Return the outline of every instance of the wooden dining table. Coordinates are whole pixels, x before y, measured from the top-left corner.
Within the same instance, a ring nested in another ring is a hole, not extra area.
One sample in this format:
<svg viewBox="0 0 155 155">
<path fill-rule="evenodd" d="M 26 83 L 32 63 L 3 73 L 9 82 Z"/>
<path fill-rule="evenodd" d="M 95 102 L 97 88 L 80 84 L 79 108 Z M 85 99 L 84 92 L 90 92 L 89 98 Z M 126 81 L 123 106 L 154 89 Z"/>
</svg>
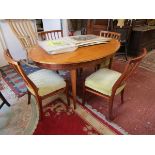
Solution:
<svg viewBox="0 0 155 155">
<path fill-rule="evenodd" d="M 72 90 L 72 94 L 73 98 L 74 110 L 76 107 L 76 87 L 77 73 L 77 69 L 79 68 L 92 67 L 103 62 L 106 57 L 112 57 L 120 47 L 120 43 L 119 41 L 115 39 L 111 39 L 108 43 L 104 44 L 92 45 L 93 46 L 80 47 L 76 49 L 76 50 L 72 52 L 68 52 L 59 54 L 50 54 L 48 53 L 42 48 L 38 45 L 36 45 L 33 47 L 31 49 L 28 53 L 28 57 L 38 66 L 42 68 L 53 70 L 66 70 L 70 71 L 71 80 Z"/>
</svg>

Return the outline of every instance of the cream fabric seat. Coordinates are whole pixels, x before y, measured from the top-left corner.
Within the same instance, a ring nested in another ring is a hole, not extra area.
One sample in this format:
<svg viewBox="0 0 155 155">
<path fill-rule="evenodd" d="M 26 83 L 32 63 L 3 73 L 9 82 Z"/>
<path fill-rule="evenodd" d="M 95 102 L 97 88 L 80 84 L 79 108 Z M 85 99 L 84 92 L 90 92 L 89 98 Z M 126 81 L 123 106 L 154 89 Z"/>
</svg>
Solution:
<svg viewBox="0 0 155 155">
<path fill-rule="evenodd" d="M 112 90 L 112 88 L 115 83 L 119 78 L 121 75 L 121 73 L 105 68 L 104 69 L 100 69 L 86 78 L 85 82 L 85 86 L 86 86 L 96 91 L 106 95 L 111 96 Z M 117 89 L 116 94 L 116 95 L 118 94 L 124 89 L 125 85 L 125 84 L 123 85 Z"/>
<path fill-rule="evenodd" d="M 53 92 L 62 88 L 66 87 L 66 83 L 63 78 L 54 72 L 49 70 L 43 69 L 38 71 L 37 71 L 28 75 L 28 76 L 32 82 L 36 85 L 39 90 L 38 92 L 40 96 L 43 96 Z M 32 92 L 29 88 L 29 90 L 33 95 L 33 90 Z"/>
</svg>

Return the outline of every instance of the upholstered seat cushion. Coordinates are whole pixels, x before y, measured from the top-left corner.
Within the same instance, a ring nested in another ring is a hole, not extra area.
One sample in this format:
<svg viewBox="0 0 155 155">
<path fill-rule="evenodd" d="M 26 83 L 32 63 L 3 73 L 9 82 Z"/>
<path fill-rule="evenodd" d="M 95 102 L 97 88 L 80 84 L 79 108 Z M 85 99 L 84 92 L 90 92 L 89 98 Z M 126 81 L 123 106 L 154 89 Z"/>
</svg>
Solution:
<svg viewBox="0 0 155 155">
<path fill-rule="evenodd" d="M 66 85 L 66 83 L 63 78 L 54 72 L 49 70 L 43 69 L 38 71 L 37 71 L 28 75 L 28 76 L 33 83 L 37 86 L 38 89 L 39 87 L 39 91 L 38 92 L 40 96 L 43 96 L 48 94 L 65 87 Z M 28 88 L 31 93 L 33 93 L 33 92 Z"/>
<path fill-rule="evenodd" d="M 94 90 L 106 95 L 110 96 L 112 92 L 112 88 L 115 83 L 119 78 L 121 75 L 121 73 L 106 68 L 104 69 L 100 69 L 96 72 L 92 74 L 88 77 L 86 78 L 85 85 L 86 86 Z M 116 95 L 122 91 L 125 86 L 125 84 L 123 85 L 117 89 L 116 94 Z"/>
</svg>

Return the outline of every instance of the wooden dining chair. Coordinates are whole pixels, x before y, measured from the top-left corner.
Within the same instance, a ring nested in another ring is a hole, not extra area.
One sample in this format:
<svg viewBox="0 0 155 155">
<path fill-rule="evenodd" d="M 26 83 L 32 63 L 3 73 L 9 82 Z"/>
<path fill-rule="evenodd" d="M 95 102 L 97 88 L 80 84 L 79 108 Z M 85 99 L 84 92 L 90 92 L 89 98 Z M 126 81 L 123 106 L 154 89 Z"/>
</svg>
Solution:
<svg viewBox="0 0 155 155">
<path fill-rule="evenodd" d="M 26 61 L 24 60 L 22 60 L 22 62 L 29 66 L 33 67 L 33 68 L 35 67 L 36 69 L 37 66 L 33 64 L 33 63 L 28 57 L 28 53 L 29 51 L 33 46 L 37 44 L 38 38 L 37 33 L 37 29 L 34 21 L 29 19 L 11 19 L 7 20 L 10 27 L 13 32 L 14 33 L 21 44 L 23 48 L 24 50 L 25 48 L 26 54 Z"/>
<path fill-rule="evenodd" d="M 32 20 L 24 19 L 10 19 L 8 20 L 7 20 L 9 25 L 13 32 L 16 36 L 17 38 L 20 42 L 23 48 L 26 50 L 27 54 L 28 54 L 29 49 L 38 43 L 37 42 L 38 39 L 36 27 Z"/>
<path fill-rule="evenodd" d="M 63 37 L 63 31 L 61 30 L 52 30 L 48 31 L 43 31 L 38 33 L 38 38 L 42 40 L 55 40 L 60 38 Z"/>
<path fill-rule="evenodd" d="M 121 33 L 107 31 L 100 31 L 100 36 L 107 38 L 111 38 L 115 39 L 120 40 L 121 35 L 119 34 Z"/>
<path fill-rule="evenodd" d="M 68 92 L 68 83 L 60 76 L 54 72 L 49 70 L 43 69 L 40 70 L 30 74 L 27 76 L 21 66 L 20 61 L 15 61 L 10 55 L 8 50 L 5 50 L 4 54 L 5 58 L 8 62 L 17 72 L 23 79 L 27 87 L 28 91 L 28 104 L 30 104 L 31 95 L 33 95 L 38 103 L 40 120 L 43 118 L 43 113 L 42 100 L 48 97 L 56 94 L 61 92 L 65 92 L 67 99 L 68 105 L 70 105 L 70 102 Z"/>
<path fill-rule="evenodd" d="M 43 31 L 38 33 L 38 36 L 39 40 L 43 40 L 41 41 L 46 40 L 54 40 L 59 39 L 63 37 L 63 31 L 61 30 L 51 30 L 49 31 Z M 56 72 L 59 73 L 58 69 Z"/>
<path fill-rule="evenodd" d="M 112 112 L 113 106 L 113 102 L 115 95 L 117 95 L 121 93 L 121 103 L 125 102 L 124 101 L 124 90 L 127 83 L 128 82 L 126 82 L 129 77 L 137 67 L 141 61 L 145 56 L 147 52 L 145 48 L 141 50 L 143 51 L 142 52 L 141 55 L 128 61 L 128 62 L 123 73 L 122 73 L 112 70 L 106 68 L 100 69 L 86 78 L 83 91 L 83 106 L 85 103 L 85 93 L 88 92 L 92 93 L 96 95 L 104 98 L 108 100 L 108 119 L 112 120 L 113 119 Z"/>
<path fill-rule="evenodd" d="M 118 40 L 120 40 L 121 35 L 120 34 L 116 32 L 104 31 L 100 31 L 100 35 L 101 37 L 110 38 Z M 104 62 L 98 65 L 97 64 L 97 69 L 106 67 L 110 69 L 112 64 L 113 58 L 113 56 L 109 58 L 105 58 Z"/>
</svg>

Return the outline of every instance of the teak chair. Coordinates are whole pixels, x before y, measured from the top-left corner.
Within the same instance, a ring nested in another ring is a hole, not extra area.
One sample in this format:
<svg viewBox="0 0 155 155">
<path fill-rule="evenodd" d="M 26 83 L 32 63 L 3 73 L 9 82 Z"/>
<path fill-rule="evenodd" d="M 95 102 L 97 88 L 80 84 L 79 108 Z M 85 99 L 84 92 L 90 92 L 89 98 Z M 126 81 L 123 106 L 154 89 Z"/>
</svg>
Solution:
<svg viewBox="0 0 155 155">
<path fill-rule="evenodd" d="M 111 38 L 115 39 L 120 40 L 121 35 L 119 34 L 121 33 L 107 31 L 100 31 L 100 36 L 107 38 Z"/>
<path fill-rule="evenodd" d="M 17 38 L 20 42 L 22 46 L 26 51 L 26 57 L 27 55 L 26 62 L 24 59 L 23 62 L 32 67 L 38 67 L 34 65 L 33 65 L 31 61 L 32 60 L 29 60 L 28 56 L 28 52 L 33 46 L 37 44 L 38 37 L 37 35 L 37 31 L 36 27 L 35 22 L 31 21 L 33 20 L 23 19 L 11 19 L 7 20 L 9 25 L 13 32 L 16 36 Z"/>
<path fill-rule="evenodd" d="M 61 30 L 53 30 L 49 31 L 45 31 L 41 32 L 38 33 L 38 37 L 42 39 L 40 40 L 55 40 L 60 38 L 63 37 L 63 31 Z"/>
<path fill-rule="evenodd" d="M 44 40 L 55 40 L 60 38 L 63 37 L 63 31 L 61 30 L 51 30 L 49 31 L 43 31 L 38 33 L 38 38 L 43 41 Z M 58 70 L 55 72 L 59 73 Z"/>
<path fill-rule="evenodd" d="M 8 23 L 13 32 L 16 36 L 20 42 L 23 47 L 26 51 L 28 54 L 29 49 L 35 45 L 37 44 L 37 40 L 38 40 L 36 27 L 34 23 L 33 24 L 32 20 L 24 19 L 10 19 L 9 18 Z"/>
<path fill-rule="evenodd" d="M 63 78 L 54 72 L 49 70 L 43 69 L 40 70 L 30 74 L 27 76 L 21 66 L 20 62 L 18 61 L 13 60 L 13 59 L 10 55 L 9 51 L 7 50 L 5 50 L 4 54 L 5 58 L 8 62 L 22 77 L 27 87 L 28 91 L 28 104 L 30 104 L 31 95 L 33 95 L 38 103 L 40 120 L 43 118 L 43 113 L 42 100 L 48 97 L 56 94 L 61 92 L 65 92 L 66 94 L 68 104 L 69 106 L 70 102 L 68 94 L 68 86 L 67 82 L 65 82 Z"/>
<path fill-rule="evenodd" d="M 133 72 L 145 56 L 147 52 L 146 49 L 142 49 L 142 52 L 140 56 L 132 59 L 128 62 L 123 73 L 122 74 L 116 71 L 112 70 L 106 68 L 100 69 L 86 78 L 83 91 L 83 106 L 85 103 L 85 93 L 86 91 L 102 97 L 108 100 L 109 105 L 108 106 L 108 119 L 112 120 L 113 119 L 112 112 L 113 106 L 113 102 L 115 95 L 117 95 L 121 93 L 121 103 L 125 102 L 124 101 L 123 98 L 125 86 L 126 86 L 126 82 L 129 77 Z"/>
<path fill-rule="evenodd" d="M 100 31 L 100 36 L 102 37 L 115 39 L 120 40 L 121 35 L 119 33 L 107 31 Z M 105 67 L 108 67 L 110 70 L 112 63 L 113 57 L 109 58 L 106 58 L 104 62 L 101 64 L 97 66 L 97 69 Z"/>
</svg>

